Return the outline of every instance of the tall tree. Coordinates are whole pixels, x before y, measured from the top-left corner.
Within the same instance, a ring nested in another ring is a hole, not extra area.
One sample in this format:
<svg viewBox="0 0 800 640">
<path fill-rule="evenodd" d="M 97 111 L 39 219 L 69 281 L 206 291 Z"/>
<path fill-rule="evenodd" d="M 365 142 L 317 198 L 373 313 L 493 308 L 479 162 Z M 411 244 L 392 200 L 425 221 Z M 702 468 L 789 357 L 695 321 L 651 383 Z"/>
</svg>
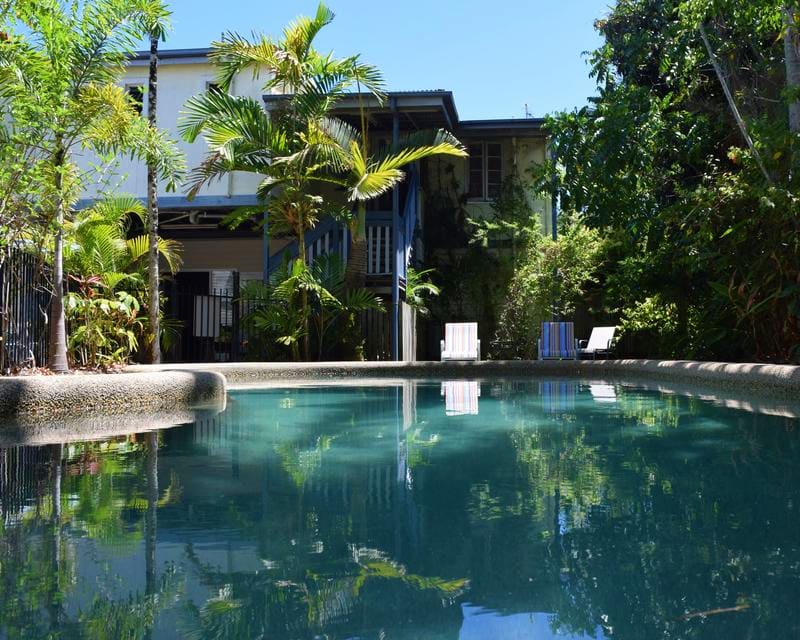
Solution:
<svg viewBox="0 0 800 640">
<path fill-rule="evenodd" d="M 608 255 L 598 310 L 618 314 L 624 325 L 648 333 L 649 355 L 782 361 L 800 358 L 799 215 L 793 188 L 794 142 L 791 113 L 798 97 L 791 78 L 793 48 L 786 45 L 793 38 L 786 0 L 619 0 L 606 19 L 596 22 L 605 43 L 590 56 L 599 91 L 589 107 L 551 118 L 552 144 L 562 170 L 551 165 L 563 207 L 582 212 L 586 223 L 605 232 Z"/>
<path fill-rule="evenodd" d="M 319 33 L 335 16 L 323 3 L 312 18 L 301 16 L 284 29 L 283 36 L 278 42 L 263 36 L 250 41 L 236 34 L 228 34 L 214 46 L 212 57 L 217 67 L 221 87 L 228 88 L 235 74 L 245 70 L 264 71 L 272 74 L 264 89 L 288 94 L 282 106 L 268 119 L 260 105 L 238 98 L 236 104 L 208 94 L 193 99 L 188 106 L 183 135 L 191 141 L 204 130 L 210 149 L 206 162 L 193 173 L 192 194 L 207 182 L 230 170 L 254 170 L 267 176 L 258 192 L 266 198 L 284 192 L 287 172 L 305 171 L 302 187 L 295 181 L 294 190 L 298 204 L 306 200 L 312 182 L 331 182 L 345 186 L 356 211 L 344 216 L 350 227 L 353 241 L 348 266 L 348 285 L 353 288 L 363 287 L 366 276 L 366 201 L 380 196 L 404 178 L 402 167 L 422 158 L 437 154 L 466 155 L 459 142 L 445 131 L 425 132 L 405 139 L 394 149 L 373 158 L 369 147 L 366 117 L 362 117 L 361 132 L 330 116 L 336 104 L 346 92 L 355 88 L 366 91 L 382 103 L 384 98 L 382 76 L 375 67 L 360 62 L 358 55 L 339 59 L 318 52 L 312 44 Z M 239 222 L 250 217 L 255 210 L 241 209 L 231 220 Z M 304 207 L 293 206 L 288 209 L 295 214 Z M 313 227 L 319 211 L 306 224 Z M 285 205 L 288 195 L 278 196 Z M 295 225 L 297 231 L 307 227 L 303 224 Z M 298 254 L 304 255 L 305 248 L 301 246 Z"/>
<path fill-rule="evenodd" d="M 16 124 L 29 128 L 32 139 L 42 140 L 38 150 L 45 163 L 53 198 L 47 212 L 53 231 L 53 293 L 50 317 L 50 368 L 58 372 L 68 371 L 63 299 L 64 289 L 63 257 L 64 225 L 89 175 L 78 168 L 72 156 L 77 149 L 88 149 L 104 159 L 123 152 L 153 162 L 161 176 L 173 189 L 183 170 L 183 159 L 177 147 L 165 134 L 154 129 L 138 113 L 124 89 L 117 84 L 137 44 L 145 34 L 142 19 L 146 2 L 131 3 L 124 0 L 96 0 L 85 3 L 69 3 L 62 0 L 19 0 L 12 8 L 8 39 L 17 46 L 1 48 L 0 64 L 14 84 L 6 89 L 11 95 L 10 116 Z"/>
<path fill-rule="evenodd" d="M 161 362 L 160 319 L 160 271 L 158 245 L 159 217 L 158 198 L 158 159 L 148 156 L 147 161 L 147 191 L 148 213 L 147 223 L 149 239 L 148 265 L 149 291 L 148 316 L 150 331 L 149 357 L 150 363 L 157 364 Z M 153 130 L 157 129 L 157 111 L 158 53 L 159 41 L 165 40 L 169 25 L 168 20 L 170 13 L 164 4 L 156 0 L 146 6 L 144 26 L 149 36 L 150 51 L 148 81 L 148 121 Z"/>
</svg>

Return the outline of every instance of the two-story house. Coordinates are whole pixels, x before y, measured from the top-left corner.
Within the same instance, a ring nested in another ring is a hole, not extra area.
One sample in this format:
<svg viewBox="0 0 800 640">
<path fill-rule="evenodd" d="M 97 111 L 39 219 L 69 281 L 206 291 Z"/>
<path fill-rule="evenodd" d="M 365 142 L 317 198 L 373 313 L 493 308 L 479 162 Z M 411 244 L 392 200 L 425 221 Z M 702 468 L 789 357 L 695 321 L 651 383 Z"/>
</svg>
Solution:
<svg viewBox="0 0 800 640">
<path fill-rule="evenodd" d="M 425 196 L 437 188 L 436 174 L 445 162 L 471 216 L 491 214 L 490 204 L 505 177 L 515 171 L 524 178 L 524 169 L 546 158 L 547 140 L 541 119 L 460 120 L 452 93 L 444 90 L 390 92 L 382 105 L 370 96 L 352 96 L 340 101 L 335 115 L 356 125 L 361 105 L 368 109 L 371 145 L 389 145 L 397 136 L 423 129 L 448 129 L 468 148 L 469 158 L 433 158 L 410 167 L 397 195 L 390 194 L 369 203 L 367 222 L 368 258 L 368 286 L 386 299 L 387 312 L 384 356 L 406 360 L 414 350 L 402 342 L 401 320 L 407 266 L 424 261 L 426 249 L 422 241 L 424 225 L 436 225 L 438 220 L 425 218 Z M 219 224 L 223 217 L 238 206 L 256 204 L 257 175 L 234 173 L 207 186 L 191 201 L 182 193 L 167 193 L 162 186 L 159 195 L 161 236 L 181 242 L 183 260 L 181 270 L 165 288 L 172 301 L 166 310 L 183 324 L 181 344 L 171 355 L 178 360 L 240 357 L 235 331 L 226 331 L 237 319 L 229 304 L 245 281 L 267 279 L 287 253 L 292 257 L 298 253 L 294 242 L 250 227 L 231 229 Z M 158 124 L 178 138 L 177 125 L 183 104 L 192 96 L 207 90 L 214 82 L 215 74 L 206 49 L 161 51 L 159 70 Z M 334 251 L 347 258 L 349 243 L 348 230 L 328 217 L 306 236 L 308 258 Z M 114 189 L 146 199 L 146 169 L 141 163 L 122 159 L 114 171 Z M 143 52 L 130 60 L 124 80 L 131 95 L 145 107 L 149 53 Z M 263 95 L 264 76 L 255 79 L 250 71 L 238 75 L 229 91 L 262 100 L 267 111 L 280 101 L 280 95 Z M 198 165 L 207 151 L 202 140 L 192 144 L 181 142 L 190 169 Z M 534 204 L 541 213 L 543 230 L 550 227 L 550 204 L 545 200 Z M 213 349 L 197 348 L 196 341 L 217 342 Z M 84 193 L 85 203 L 99 196 L 98 192 Z M 190 301 L 179 304 L 182 295 Z"/>
</svg>

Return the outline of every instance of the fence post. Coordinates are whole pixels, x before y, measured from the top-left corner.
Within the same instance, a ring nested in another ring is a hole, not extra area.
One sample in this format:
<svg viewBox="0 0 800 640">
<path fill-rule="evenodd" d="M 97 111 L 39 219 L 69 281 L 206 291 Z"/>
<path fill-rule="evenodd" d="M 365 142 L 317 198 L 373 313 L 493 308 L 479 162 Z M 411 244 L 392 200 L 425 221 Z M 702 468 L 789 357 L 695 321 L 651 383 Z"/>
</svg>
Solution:
<svg viewBox="0 0 800 640">
<path fill-rule="evenodd" d="M 233 292 L 231 302 L 231 362 L 238 362 L 240 355 L 240 335 L 241 337 L 240 324 L 241 317 L 240 310 L 240 273 L 237 271 L 233 271 Z"/>
</svg>

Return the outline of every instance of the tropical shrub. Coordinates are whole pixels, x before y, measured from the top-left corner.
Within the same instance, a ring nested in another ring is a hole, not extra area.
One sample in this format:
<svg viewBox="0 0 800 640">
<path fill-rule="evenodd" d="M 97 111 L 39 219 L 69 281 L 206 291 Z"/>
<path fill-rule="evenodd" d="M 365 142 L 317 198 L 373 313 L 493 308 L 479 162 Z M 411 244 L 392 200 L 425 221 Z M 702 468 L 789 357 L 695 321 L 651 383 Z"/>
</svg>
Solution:
<svg viewBox="0 0 800 640">
<path fill-rule="evenodd" d="M 426 317 L 430 315 L 430 310 L 428 307 L 429 298 L 435 297 L 441 295 L 441 289 L 431 281 L 430 276 L 435 273 L 435 269 L 425 269 L 418 271 L 412 267 L 407 268 L 405 295 L 406 295 L 406 303 L 421 316 Z"/>
<path fill-rule="evenodd" d="M 130 235 L 133 222 L 146 222 L 146 210 L 138 200 L 129 196 L 119 196 L 100 201 L 90 208 L 77 212 L 73 220 L 65 225 L 65 251 L 64 262 L 72 287 L 65 301 L 67 306 L 65 310 L 69 326 L 68 353 L 71 364 L 90 367 L 128 361 L 150 339 L 146 314 L 138 312 L 147 309 L 149 294 L 147 277 L 149 242 L 148 235 Z M 180 264 L 178 245 L 174 241 L 158 239 L 158 251 L 170 271 L 176 271 Z M 161 329 L 162 336 L 169 336 L 174 329 L 168 322 Z"/>
<path fill-rule="evenodd" d="M 596 272 L 601 255 L 601 242 L 598 232 L 587 227 L 576 217 L 563 216 L 558 239 L 554 240 L 540 233 L 531 236 L 524 251 L 517 262 L 509 285 L 496 332 L 492 341 L 491 356 L 501 358 L 534 358 L 541 322 L 556 317 L 570 317 L 583 299 L 588 288 L 596 279 Z"/>
<path fill-rule="evenodd" d="M 307 337 L 313 359 L 324 360 L 335 356 L 344 357 L 362 350 L 363 339 L 359 323 L 359 314 L 368 310 L 384 311 L 383 303 L 377 296 L 365 289 L 345 287 L 345 264 L 337 254 L 318 256 L 310 267 L 299 260 L 285 260 L 269 285 L 258 282 L 248 283 L 243 289 L 241 297 L 248 311 L 243 319 L 246 330 L 248 351 L 256 357 L 267 357 L 278 360 L 287 359 L 298 361 L 302 359 L 301 347 Z"/>
<path fill-rule="evenodd" d="M 144 323 L 139 316 L 140 304 L 137 297 L 125 291 L 112 291 L 98 276 L 85 279 L 76 279 L 79 286 L 78 292 L 69 292 L 65 299 L 66 316 L 71 328 L 68 339 L 68 348 L 71 364 L 91 368 L 128 361 L 139 345 L 139 336 L 143 333 Z"/>
</svg>

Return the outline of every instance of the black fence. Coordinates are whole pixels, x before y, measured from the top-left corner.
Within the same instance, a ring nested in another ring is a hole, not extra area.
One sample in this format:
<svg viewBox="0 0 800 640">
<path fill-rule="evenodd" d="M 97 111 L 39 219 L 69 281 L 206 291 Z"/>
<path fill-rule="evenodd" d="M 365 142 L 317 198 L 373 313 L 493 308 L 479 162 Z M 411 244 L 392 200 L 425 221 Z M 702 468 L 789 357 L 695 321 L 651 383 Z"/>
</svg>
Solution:
<svg viewBox="0 0 800 640">
<path fill-rule="evenodd" d="M 53 461 L 60 461 L 57 447 L 51 446 L 15 446 L 13 447 L 0 447 L 0 517 L 5 525 L 22 515 L 26 507 L 36 503 L 38 498 L 48 492 L 48 483 L 52 478 L 52 469 Z"/>
<path fill-rule="evenodd" d="M 167 321 L 173 328 L 165 353 L 166 359 L 171 362 L 216 362 L 271 361 L 281 354 L 285 355 L 285 349 L 268 343 L 263 334 L 248 321 L 252 313 L 264 304 L 262 300 L 245 296 L 240 293 L 238 282 L 234 281 L 233 290 L 219 289 L 174 287 L 168 288 Z M 359 315 L 364 341 L 365 357 L 369 360 L 385 360 L 391 358 L 389 314 L 369 311 Z"/>
<path fill-rule="evenodd" d="M 168 341 L 167 357 L 174 362 L 215 362 L 238 361 L 244 358 L 242 316 L 248 312 L 241 307 L 248 305 L 240 298 L 237 291 L 174 288 L 169 294 L 168 310 L 170 318 L 174 325 L 173 338 Z"/>
<path fill-rule="evenodd" d="M 48 349 L 48 316 L 51 294 L 47 286 L 44 268 L 36 256 L 15 249 L 6 254 L 0 265 L 0 373 L 26 366 L 40 366 L 46 362 Z"/>
</svg>

